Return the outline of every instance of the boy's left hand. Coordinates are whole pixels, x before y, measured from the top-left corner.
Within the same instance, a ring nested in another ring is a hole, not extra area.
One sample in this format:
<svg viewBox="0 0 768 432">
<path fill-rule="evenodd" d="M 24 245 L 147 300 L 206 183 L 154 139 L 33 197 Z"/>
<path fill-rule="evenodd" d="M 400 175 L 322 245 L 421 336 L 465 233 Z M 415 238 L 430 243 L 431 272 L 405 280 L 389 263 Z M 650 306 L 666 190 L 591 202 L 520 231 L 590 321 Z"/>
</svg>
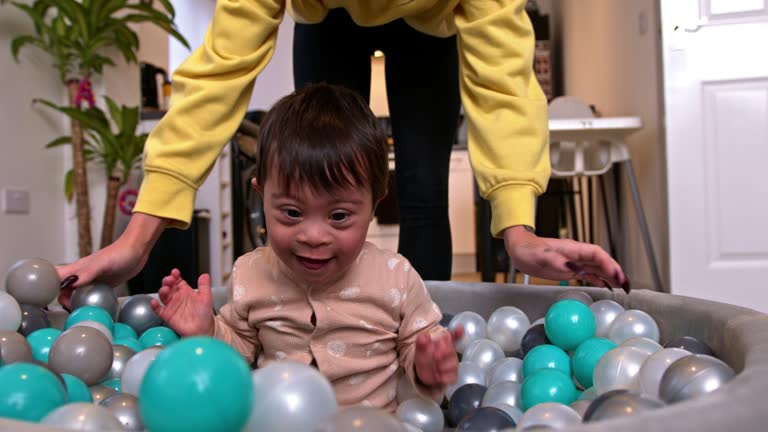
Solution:
<svg viewBox="0 0 768 432">
<path fill-rule="evenodd" d="M 458 364 L 458 357 L 455 349 L 454 342 L 463 336 L 463 328 L 459 328 L 451 332 L 446 331 L 434 338 L 429 334 L 422 334 L 416 339 L 415 367 L 417 378 L 424 386 L 441 386 L 450 384 L 455 382 L 457 378 Z"/>
</svg>

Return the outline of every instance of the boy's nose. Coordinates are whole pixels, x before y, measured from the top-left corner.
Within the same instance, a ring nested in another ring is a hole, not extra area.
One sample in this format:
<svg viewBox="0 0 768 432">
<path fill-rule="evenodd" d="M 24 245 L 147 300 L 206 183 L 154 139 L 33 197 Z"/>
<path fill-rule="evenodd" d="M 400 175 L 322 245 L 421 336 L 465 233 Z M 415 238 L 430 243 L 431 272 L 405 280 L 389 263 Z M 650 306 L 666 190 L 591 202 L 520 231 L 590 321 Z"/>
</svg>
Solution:
<svg viewBox="0 0 768 432">
<path fill-rule="evenodd" d="M 330 243 L 330 236 L 327 229 L 324 224 L 314 223 L 307 223 L 299 233 L 298 240 L 303 243 L 313 247 L 321 246 Z"/>
</svg>

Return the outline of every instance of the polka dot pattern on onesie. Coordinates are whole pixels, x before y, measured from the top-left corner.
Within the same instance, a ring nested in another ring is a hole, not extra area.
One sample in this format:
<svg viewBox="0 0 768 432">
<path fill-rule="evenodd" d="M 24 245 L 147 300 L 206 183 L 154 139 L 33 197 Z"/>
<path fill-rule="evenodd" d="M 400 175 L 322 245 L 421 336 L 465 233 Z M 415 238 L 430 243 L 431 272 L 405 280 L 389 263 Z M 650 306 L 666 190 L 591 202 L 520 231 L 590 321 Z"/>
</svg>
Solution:
<svg viewBox="0 0 768 432">
<path fill-rule="evenodd" d="M 358 287 L 348 287 L 343 289 L 342 289 L 339 294 L 339 298 L 346 300 L 354 299 L 360 295 L 360 288 Z"/>
<path fill-rule="evenodd" d="M 327 345 L 327 350 L 329 354 L 335 357 L 343 357 L 345 353 L 346 349 L 346 344 L 342 341 L 330 341 Z"/>
</svg>

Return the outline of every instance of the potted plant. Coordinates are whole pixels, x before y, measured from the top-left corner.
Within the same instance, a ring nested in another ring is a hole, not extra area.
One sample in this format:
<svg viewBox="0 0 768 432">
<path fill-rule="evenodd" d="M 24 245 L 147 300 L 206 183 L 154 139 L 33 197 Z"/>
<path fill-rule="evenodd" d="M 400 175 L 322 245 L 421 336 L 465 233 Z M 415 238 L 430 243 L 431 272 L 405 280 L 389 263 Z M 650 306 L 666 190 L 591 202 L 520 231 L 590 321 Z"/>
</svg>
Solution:
<svg viewBox="0 0 768 432">
<path fill-rule="evenodd" d="M 174 22 L 175 12 L 170 0 L 35 0 L 30 3 L 14 1 L 0 0 L 0 4 L 8 3 L 22 11 L 30 18 L 34 26 L 35 34 L 18 36 L 11 41 L 11 52 L 16 62 L 21 49 L 26 46 L 34 46 L 49 54 L 62 82 L 68 88 L 69 108 L 81 111 L 84 102 L 89 110 L 94 107 L 94 99 L 91 87 L 91 79 L 103 74 L 105 66 L 111 66 L 115 64 L 110 54 L 118 51 L 127 63 L 136 63 L 139 39 L 131 24 L 146 22 L 160 27 L 188 48 L 188 43 L 177 30 Z M 92 246 L 86 160 L 86 150 L 80 122 L 85 118 L 70 111 L 71 136 L 68 142 L 72 145 L 73 158 L 72 179 L 77 215 L 79 256 L 91 254 Z"/>
</svg>

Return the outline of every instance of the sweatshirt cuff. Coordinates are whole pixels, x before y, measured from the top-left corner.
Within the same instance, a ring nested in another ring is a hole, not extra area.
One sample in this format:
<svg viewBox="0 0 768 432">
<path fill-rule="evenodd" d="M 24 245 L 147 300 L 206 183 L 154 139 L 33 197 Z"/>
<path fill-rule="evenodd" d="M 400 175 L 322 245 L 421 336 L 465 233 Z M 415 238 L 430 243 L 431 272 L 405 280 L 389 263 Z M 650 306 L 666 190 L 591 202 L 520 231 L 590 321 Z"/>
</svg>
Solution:
<svg viewBox="0 0 768 432">
<path fill-rule="evenodd" d="M 535 222 L 536 200 L 538 195 L 534 187 L 527 185 L 521 185 L 509 185 L 500 187 L 492 191 L 489 196 L 492 213 L 491 232 L 494 237 L 502 237 L 502 231 L 509 227 L 517 225 L 526 225 L 535 228 Z"/>
<path fill-rule="evenodd" d="M 169 220 L 169 227 L 185 229 L 189 227 L 192 218 L 195 196 L 195 188 L 173 176 L 162 172 L 152 171 L 145 171 L 137 201 L 133 211 L 148 214 Z"/>
</svg>

